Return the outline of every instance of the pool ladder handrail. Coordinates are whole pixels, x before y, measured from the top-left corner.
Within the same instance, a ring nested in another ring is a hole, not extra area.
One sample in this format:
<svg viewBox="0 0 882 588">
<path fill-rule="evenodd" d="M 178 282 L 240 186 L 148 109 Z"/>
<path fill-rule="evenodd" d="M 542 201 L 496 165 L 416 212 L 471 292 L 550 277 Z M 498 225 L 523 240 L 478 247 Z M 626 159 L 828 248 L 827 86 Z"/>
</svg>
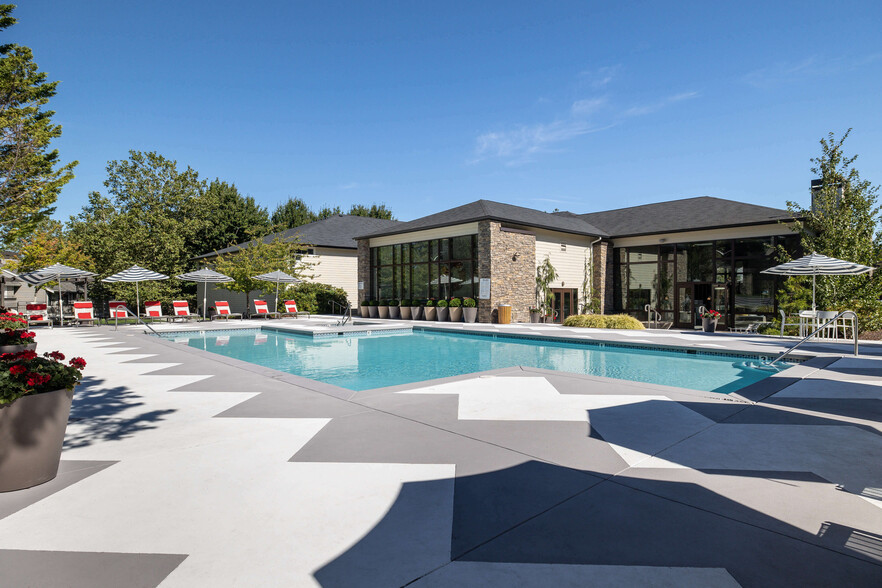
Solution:
<svg viewBox="0 0 882 588">
<path fill-rule="evenodd" d="M 347 322 L 352 322 L 351 304 L 349 303 L 344 307 L 343 305 L 337 302 L 332 300 L 331 303 L 332 308 L 332 312 L 336 312 L 338 306 L 341 310 L 342 318 L 337 321 L 335 326 L 345 326 Z"/>
<path fill-rule="evenodd" d="M 650 304 L 645 304 L 644 309 L 647 313 L 647 323 L 650 325 L 649 328 L 657 328 L 658 324 L 662 319 L 660 312 L 656 309 L 652 308 Z"/>
<path fill-rule="evenodd" d="M 834 317 L 818 327 L 808 335 L 767 364 L 771 366 L 782 359 L 816 334 L 835 322 L 839 319 L 848 315 L 854 319 L 853 338 L 854 352 L 854 356 L 859 356 L 859 344 L 858 335 L 859 327 L 858 318 L 855 312 L 850 310 L 846 310 L 839 313 Z"/>
<path fill-rule="evenodd" d="M 159 334 L 152 328 L 153 327 L 142 321 L 140 317 L 132 312 L 125 304 L 120 306 L 116 306 L 114 310 L 124 309 L 125 313 L 129 316 L 135 317 L 137 321 L 152 331 L 155 336 Z M 114 330 L 118 330 L 118 321 L 119 317 L 115 312 L 114 314 L 115 326 Z"/>
</svg>

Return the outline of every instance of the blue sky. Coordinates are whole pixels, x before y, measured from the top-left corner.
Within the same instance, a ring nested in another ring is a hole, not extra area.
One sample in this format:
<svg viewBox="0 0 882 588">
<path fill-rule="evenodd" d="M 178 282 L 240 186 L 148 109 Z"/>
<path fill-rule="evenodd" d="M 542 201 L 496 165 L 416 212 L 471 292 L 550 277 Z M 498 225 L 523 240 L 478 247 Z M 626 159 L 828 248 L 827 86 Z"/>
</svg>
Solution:
<svg viewBox="0 0 882 588">
<path fill-rule="evenodd" d="M 548 210 L 594 211 L 705 194 L 784 208 L 786 200 L 807 201 L 811 158 L 820 154 L 819 138 L 855 127 L 846 144 L 864 178 L 882 185 L 882 35 L 882 2 L 742 2 L 738 3 L 692 2 L 442 2 L 132 2 L 29 0 L 14 11 L 19 23 L 5 34 L 6 39 L 32 47 L 39 67 L 61 85 L 51 105 L 65 133 L 55 144 L 64 161 L 78 159 L 77 177 L 62 190 L 56 217 L 65 219 L 81 209 L 90 191 L 103 189 L 106 161 L 126 158 L 129 150 L 153 150 L 199 171 L 202 177 L 230 181 L 270 210 L 290 196 L 302 197 L 312 206 L 384 203 L 403 221 L 482 198 Z"/>
</svg>

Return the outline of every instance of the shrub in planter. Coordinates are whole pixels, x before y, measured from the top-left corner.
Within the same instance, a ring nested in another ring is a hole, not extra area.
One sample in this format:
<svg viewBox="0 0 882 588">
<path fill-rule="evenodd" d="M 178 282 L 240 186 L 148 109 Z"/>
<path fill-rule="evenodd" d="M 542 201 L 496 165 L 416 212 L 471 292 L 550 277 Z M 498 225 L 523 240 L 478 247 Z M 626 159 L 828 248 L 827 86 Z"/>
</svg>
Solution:
<svg viewBox="0 0 882 588">
<path fill-rule="evenodd" d="M 22 351 L 29 348 L 34 350 L 36 346 L 34 342 L 35 333 L 27 330 L 28 324 L 26 319 L 18 315 L 10 314 L 0 314 L 0 353 L 6 353 Z"/>
<path fill-rule="evenodd" d="M 457 298 L 452 298 L 449 302 L 449 317 L 451 322 L 462 322 L 462 303 L 461 299 Z"/>
<path fill-rule="evenodd" d="M 394 299 L 388 301 L 388 310 L 390 319 L 396 319 L 400 318 L 399 309 L 399 301 Z"/>
<path fill-rule="evenodd" d="M 411 300 L 404 299 L 400 301 L 399 306 L 399 312 L 402 319 L 410 320 L 412 317 L 412 313 L 411 308 L 413 305 Z"/>
<path fill-rule="evenodd" d="M 81 358 L 74 358 L 63 364 L 64 355 L 56 351 L 39 356 L 32 349 L 16 353 L 0 354 L 0 492 L 23 489 L 51 480 L 56 476 L 74 388 L 80 382 L 86 362 Z"/>
<path fill-rule="evenodd" d="M 379 302 L 376 300 L 371 300 L 369 303 L 368 312 L 370 318 L 378 318 L 378 306 Z"/>
<path fill-rule="evenodd" d="M 380 300 L 377 308 L 378 310 L 378 318 L 384 319 L 389 318 L 389 300 Z"/>
<path fill-rule="evenodd" d="M 603 315 L 591 314 L 586 314 L 584 315 L 572 315 L 566 318 L 563 323 L 563 326 L 570 327 L 593 328 L 605 328 L 605 318 Z"/>
<path fill-rule="evenodd" d="M 462 298 L 463 314 L 464 321 L 468 323 L 472 323 L 476 322 L 477 314 L 477 303 L 475 299 L 468 297 Z"/>
<path fill-rule="evenodd" d="M 424 320 L 428 321 L 432 321 L 436 320 L 436 310 L 435 303 L 434 299 L 427 299 L 429 300 L 424 300 L 421 304 L 423 315 Z"/>
<path fill-rule="evenodd" d="M 540 323 L 541 319 L 541 309 L 534 307 L 529 308 L 530 320 L 531 323 Z M 574 316 L 580 316 L 578 315 L 571 315 Z M 586 316 L 588 315 L 583 315 Z"/>
<path fill-rule="evenodd" d="M 361 301 L 360 306 L 360 315 L 361 317 L 365 317 L 369 316 L 369 301 L 366 299 Z"/>
<path fill-rule="evenodd" d="M 436 312 L 436 316 L 438 321 L 448 321 L 448 301 L 443 299 L 436 302 L 437 311 Z"/>
</svg>

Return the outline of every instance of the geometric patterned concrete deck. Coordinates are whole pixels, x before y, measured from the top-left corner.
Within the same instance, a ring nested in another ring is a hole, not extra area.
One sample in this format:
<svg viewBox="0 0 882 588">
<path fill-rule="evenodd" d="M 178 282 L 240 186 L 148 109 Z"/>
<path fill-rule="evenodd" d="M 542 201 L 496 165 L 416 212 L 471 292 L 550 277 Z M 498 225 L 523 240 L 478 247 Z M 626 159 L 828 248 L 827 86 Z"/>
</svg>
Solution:
<svg viewBox="0 0 882 588">
<path fill-rule="evenodd" d="M 881 585 L 882 575 L 882 347 L 864 345 L 861 358 L 822 358 L 787 370 L 777 386 L 759 388 L 752 402 L 682 389 L 521 367 L 383 389 L 354 392 L 253 366 L 129 331 L 101 328 L 40 330 L 39 348 L 87 358 L 87 377 L 76 392 L 59 478 L 39 487 L 0 495 L 0 569 L 8 586 L 519 586 L 654 585 L 660 586 Z M 770 341 L 685 334 L 687 344 L 775 349 Z M 679 337 L 644 332 L 630 340 L 657 341 Z"/>
</svg>

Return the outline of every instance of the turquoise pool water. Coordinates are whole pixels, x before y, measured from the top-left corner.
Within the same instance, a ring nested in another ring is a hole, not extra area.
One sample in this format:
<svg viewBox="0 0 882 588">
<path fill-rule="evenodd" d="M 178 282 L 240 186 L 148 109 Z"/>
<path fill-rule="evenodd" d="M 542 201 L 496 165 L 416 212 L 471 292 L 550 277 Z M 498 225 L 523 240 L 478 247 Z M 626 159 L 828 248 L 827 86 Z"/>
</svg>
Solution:
<svg viewBox="0 0 882 588">
<path fill-rule="evenodd" d="M 698 355 L 660 350 L 589 345 L 562 341 L 527 340 L 501 336 L 495 338 L 477 335 L 416 331 L 412 334 L 390 334 L 319 339 L 269 330 L 243 330 L 239 331 L 192 333 L 167 333 L 162 337 L 203 350 L 357 391 L 514 366 L 526 366 L 723 393 L 729 393 L 766 378 L 775 372 L 750 367 L 750 361 L 734 356 Z"/>
</svg>

